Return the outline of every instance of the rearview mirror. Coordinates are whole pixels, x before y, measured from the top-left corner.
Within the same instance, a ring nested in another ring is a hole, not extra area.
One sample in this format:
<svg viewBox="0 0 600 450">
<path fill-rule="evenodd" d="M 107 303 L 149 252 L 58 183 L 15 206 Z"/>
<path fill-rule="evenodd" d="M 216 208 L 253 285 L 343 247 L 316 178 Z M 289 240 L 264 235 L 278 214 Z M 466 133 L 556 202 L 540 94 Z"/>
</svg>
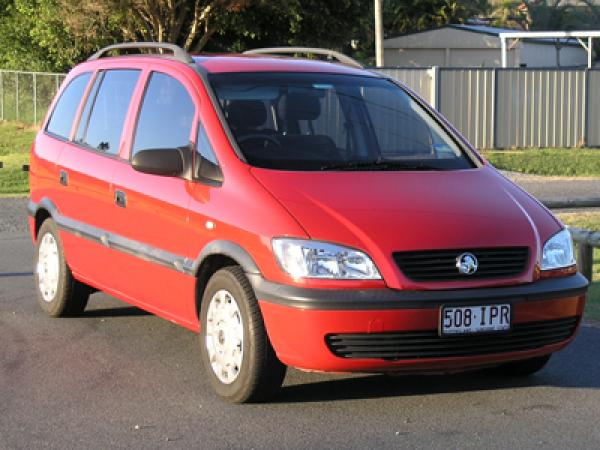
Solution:
<svg viewBox="0 0 600 450">
<path fill-rule="evenodd" d="M 132 162 L 132 167 L 137 171 L 155 175 L 176 177 L 182 175 L 184 171 L 184 157 L 182 153 L 182 149 L 176 148 L 171 149 L 148 149 L 137 152 L 133 157 Z"/>
</svg>

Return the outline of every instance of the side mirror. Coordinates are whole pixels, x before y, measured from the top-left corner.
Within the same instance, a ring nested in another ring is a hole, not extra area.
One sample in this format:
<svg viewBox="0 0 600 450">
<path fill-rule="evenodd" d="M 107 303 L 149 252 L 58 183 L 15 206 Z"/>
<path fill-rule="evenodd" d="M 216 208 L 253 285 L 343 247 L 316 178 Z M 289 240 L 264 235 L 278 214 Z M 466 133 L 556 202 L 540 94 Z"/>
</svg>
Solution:
<svg viewBox="0 0 600 450">
<path fill-rule="evenodd" d="M 163 176 L 177 177 L 183 174 L 185 166 L 184 157 L 182 149 L 176 148 L 171 149 L 148 149 L 139 151 L 134 155 L 131 163 L 133 168 L 137 171 L 145 173 Z"/>
<path fill-rule="evenodd" d="M 219 166 L 211 161 L 207 159 L 203 156 L 197 153 L 196 155 L 197 159 L 196 162 L 196 179 L 202 182 L 208 182 L 209 184 L 213 183 L 217 185 L 222 184 L 223 180 L 223 175 L 221 170 Z"/>
</svg>

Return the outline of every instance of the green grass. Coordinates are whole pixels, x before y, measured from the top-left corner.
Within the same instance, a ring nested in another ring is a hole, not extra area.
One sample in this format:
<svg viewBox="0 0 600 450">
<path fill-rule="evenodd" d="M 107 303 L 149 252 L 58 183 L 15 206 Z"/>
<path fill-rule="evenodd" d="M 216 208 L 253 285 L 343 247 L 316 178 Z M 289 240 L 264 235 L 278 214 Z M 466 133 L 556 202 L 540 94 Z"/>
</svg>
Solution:
<svg viewBox="0 0 600 450">
<path fill-rule="evenodd" d="M 481 153 L 498 169 L 538 175 L 555 176 L 600 176 L 600 149 L 582 148 L 554 148 L 552 149 L 529 149 L 507 150 L 485 150 Z"/>
<path fill-rule="evenodd" d="M 24 195 L 29 191 L 28 180 L 28 173 L 21 170 L 22 166 L 29 163 L 29 150 L 35 137 L 36 131 L 33 127 L 12 122 L 0 122 L 0 159 L 4 167 L 0 169 L 0 196 L 20 195 Z"/>
<path fill-rule="evenodd" d="M 596 320 L 600 320 L 600 248 L 594 249 L 593 282 L 590 287 L 588 301 L 586 308 L 585 317 Z M 591 230 L 600 231 L 600 213 L 596 212 L 587 212 L 583 213 L 566 213 L 558 214 L 558 217 L 566 224 L 572 226 Z"/>
<path fill-rule="evenodd" d="M 482 152 L 487 159 L 495 166 L 500 169 L 532 174 L 560 176 L 600 176 L 600 149 L 575 148 L 570 149 L 487 150 Z M 15 195 L 22 195 L 28 192 L 28 178 L 27 173 L 21 170 L 23 164 L 27 164 L 29 148 L 35 137 L 35 128 L 14 122 L 0 121 L 0 159 L 4 164 L 4 168 L 0 170 L 0 196 Z"/>
</svg>

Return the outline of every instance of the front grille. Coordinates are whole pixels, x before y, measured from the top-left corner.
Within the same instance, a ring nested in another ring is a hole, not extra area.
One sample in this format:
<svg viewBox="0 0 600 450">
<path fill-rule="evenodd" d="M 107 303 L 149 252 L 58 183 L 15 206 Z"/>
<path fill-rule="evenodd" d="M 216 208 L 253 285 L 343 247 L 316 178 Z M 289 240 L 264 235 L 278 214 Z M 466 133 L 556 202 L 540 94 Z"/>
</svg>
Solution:
<svg viewBox="0 0 600 450">
<path fill-rule="evenodd" d="M 440 337 L 435 330 L 402 332 L 359 334 L 335 334 L 327 335 L 325 340 L 332 353 L 340 357 L 358 359 L 375 359 L 395 360 L 470 356 L 528 350 L 539 348 L 544 346 L 561 342 L 572 336 L 575 331 L 578 321 L 578 316 L 549 321 L 515 324 L 511 332 L 500 334 L 475 334 L 466 336 L 450 337 Z"/>
<path fill-rule="evenodd" d="M 505 247 L 503 248 L 487 248 L 468 250 L 443 250 L 396 252 L 392 254 L 396 263 L 405 276 L 416 281 L 454 281 L 508 277 L 519 275 L 525 270 L 528 262 L 528 247 Z M 475 273 L 468 275 L 459 273 L 457 266 L 457 257 L 466 252 L 472 253 L 478 259 L 478 268 Z"/>
</svg>

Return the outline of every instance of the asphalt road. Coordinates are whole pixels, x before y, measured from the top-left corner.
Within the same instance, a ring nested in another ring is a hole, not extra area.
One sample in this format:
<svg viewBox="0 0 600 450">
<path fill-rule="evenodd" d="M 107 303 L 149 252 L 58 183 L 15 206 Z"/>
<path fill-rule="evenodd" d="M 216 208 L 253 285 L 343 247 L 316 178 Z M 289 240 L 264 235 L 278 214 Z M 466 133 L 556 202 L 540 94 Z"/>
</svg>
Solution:
<svg viewBox="0 0 600 450">
<path fill-rule="evenodd" d="M 337 448 L 600 448 L 600 326 L 585 324 L 573 345 L 556 355 L 542 372 L 528 379 L 507 379 L 487 373 L 415 377 L 349 376 L 309 374 L 290 369 L 280 396 L 273 403 L 254 405 L 229 405 L 214 396 L 200 366 L 197 336 L 173 324 L 126 305 L 104 294 L 94 294 L 83 318 L 52 319 L 44 315 L 36 305 L 31 272 L 32 246 L 24 230 L 23 200 L 0 200 L 0 448 Z"/>
<path fill-rule="evenodd" d="M 585 206 L 592 206 L 596 207 L 600 206 L 600 178 L 596 177 L 561 177 L 555 176 L 551 177 L 511 172 L 504 172 L 509 178 L 545 204 L 562 204 L 566 202 L 572 202 L 577 203 L 582 201 L 587 202 Z"/>
</svg>

